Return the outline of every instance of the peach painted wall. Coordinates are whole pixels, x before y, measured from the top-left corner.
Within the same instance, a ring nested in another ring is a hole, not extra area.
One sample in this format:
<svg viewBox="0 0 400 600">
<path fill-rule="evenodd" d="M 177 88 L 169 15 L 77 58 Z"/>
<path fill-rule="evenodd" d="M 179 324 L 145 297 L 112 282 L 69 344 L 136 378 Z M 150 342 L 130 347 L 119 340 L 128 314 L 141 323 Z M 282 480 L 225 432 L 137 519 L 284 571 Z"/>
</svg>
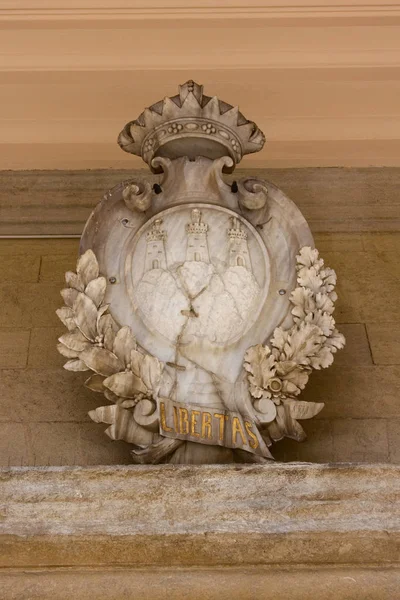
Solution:
<svg viewBox="0 0 400 600">
<path fill-rule="evenodd" d="M 191 77 L 205 85 L 205 92 L 239 104 L 244 114 L 258 123 L 268 138 L 263 152 L 245 159 L 243 167 L 337 166 L 400 166 L 400 3 L 388 0 L 384 3 L 355 0 L 283 1 L 275 0 L 198 0 L 194 3 L 184 0 L 0 0 L 0 169 L 135 168 L 141 166 L 140 160 L 122 153 L 116 144 L 117 135 L 124 124 L 138 115 L 142 109 L 163 96 L 175 94 L 178 84 Z"/>
</svg>

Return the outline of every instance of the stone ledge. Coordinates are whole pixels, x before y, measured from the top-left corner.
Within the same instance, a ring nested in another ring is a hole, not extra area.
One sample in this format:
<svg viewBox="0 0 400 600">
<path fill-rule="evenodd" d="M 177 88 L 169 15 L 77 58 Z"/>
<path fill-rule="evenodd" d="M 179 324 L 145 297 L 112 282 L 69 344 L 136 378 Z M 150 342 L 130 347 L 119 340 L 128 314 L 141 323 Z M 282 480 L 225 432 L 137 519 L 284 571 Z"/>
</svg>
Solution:
<svg viewBox="0 0 400 600">
<path fill-rule="evenodd" d="M 289 464 L 217 466 L 149 466 L 14 468 L 0 470 L 0 491 L 2 519 L 0 527 L 0 566 L 8 568 L 23 567 L 88 566 L 178 566 L 183 567 L 227 565 L 324 565 L 387 565 L 399 562 L 400 522 L 400 466 L 347 464 L 331 465 L 293 463 Z"/>
</svg>

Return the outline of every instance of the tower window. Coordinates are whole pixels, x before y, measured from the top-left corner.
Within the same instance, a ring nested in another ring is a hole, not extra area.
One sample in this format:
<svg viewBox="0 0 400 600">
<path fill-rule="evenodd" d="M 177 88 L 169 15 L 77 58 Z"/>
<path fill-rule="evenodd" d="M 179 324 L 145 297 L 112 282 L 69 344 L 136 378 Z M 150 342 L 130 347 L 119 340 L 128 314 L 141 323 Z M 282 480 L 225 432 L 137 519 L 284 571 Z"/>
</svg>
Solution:
<svg viewBox="0 0 400 600">
<path fill-rule="evenodd" d="M 156 259 L 152 261 L 152 268 L 154 269 L 158 269 L 159 267 L 159 261 Z"/>
<path fill-rule="evenodd" d="M 237 259 L 237 266 L 245 266 L 245 262 L 242 256 L 238 256 Z"/>
</svg>

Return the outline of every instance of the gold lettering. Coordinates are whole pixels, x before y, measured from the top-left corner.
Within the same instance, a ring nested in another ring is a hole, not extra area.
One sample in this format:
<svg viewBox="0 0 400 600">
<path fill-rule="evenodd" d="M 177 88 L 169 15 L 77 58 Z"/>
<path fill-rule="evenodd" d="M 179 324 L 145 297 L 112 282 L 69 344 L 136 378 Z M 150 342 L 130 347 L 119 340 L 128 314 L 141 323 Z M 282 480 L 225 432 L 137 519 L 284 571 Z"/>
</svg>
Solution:
<svg viewBox="0 0 400 600">
<path fill-rule="evenodd" d="M 191 412 L 190 429 L 190 433 L 195 437 L 200 437 L 200 433 L 195 430 L 195 428 L 197 424 L 197 416 L 200 415 L 200 411 L 196 410 L 192 410 Z"/>
<path fill-rule="evenodd" d="M 174 404 L 173 409 L 173 415 L 175 431 L 177 433 L 179 433 L 178 416 L 178 411 L 176 406 Z"/>
<path fill-rule="evenodd" d="M 214 413 L 214 417 L 218 419 L 219 419 L 219 441 L 224 441 L 225 419 L 226 421 L 227 417 L 223 414 L 218 413 Z"/>
<path fill-rule="evenodd" d="M 247 441 L 246 441 L 242 427 L 242 426 L 238 417 L 233 417 L 232 422 L 232 440 L 235 445 L 237 444 L 236 440 L 238 432 L 239 433 L 242 439 L 242 443 L 243 445 L 247 445 Z"/>
<path fill-rule="evenodd" d="M 161 425 L 162 429 L 166 432 L 172 432 L 173 430 L 171 427 L 167 426 L 166 421 L 166 417 L 165 406 L 164 402 L 160 402 L 160 415 Z"/>
<path fill-rule="evenodd" d="M 202 412 L 201 436 L 204 439 L 208 438 L 209 439 L 213 438 L 212 437 L 212 416 L 210 413 L 206 412 Z M 206 430 L 207 432 L 207 437 L 206 434 Z"/>
<path fill-rule="evenodd" d="M 250 438 L 249 444 L 251 448 L 255 449 L 259 446 L 259 442 L 256 435 L 255 434 L 252 430 L 253 423 L 246 421 L 244 423 L 248 435 L 251 439 Z"/>
<path fill-rule="evenodd" d="M 185 408 L 179 407 L 179 417 L 180 429 L 179 433 L 184 435 L 189 434 L 188 410 Z M 185 431 L 184 428 L 184 424 L 185 426 Z"/>
</svg>

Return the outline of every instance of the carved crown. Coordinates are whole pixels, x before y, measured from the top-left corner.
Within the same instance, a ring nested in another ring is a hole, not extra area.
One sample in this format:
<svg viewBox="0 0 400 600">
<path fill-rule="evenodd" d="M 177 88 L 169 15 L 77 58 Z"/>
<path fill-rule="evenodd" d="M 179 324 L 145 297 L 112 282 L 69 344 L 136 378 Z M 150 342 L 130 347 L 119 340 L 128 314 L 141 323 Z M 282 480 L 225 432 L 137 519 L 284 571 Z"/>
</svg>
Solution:
<svg viewBox="0 0 400 600">
<path fill-rule="evenodd" d="M 262 150 L 265 140 L 265 136 L 255 123 L 246 119 L 239 111 L 238 107 L 234 107 L 216 98 L 203 95 L 203 87 L 190 80 L 179 87 L 179 95 L 167 97 L 148 108 L 135 120 L 127 123 L 118 138 L 119 145 L 125 151 L 140 156 L 155 173 L 162 171 L 160 164 L 152 165 L 152 161 L 155 156 L 163 156 L 172 159 L 182 156 L 188 156 L 191 160 L 201 155 L 213 159 L 229 155 L 234 161 L 233 167 L 225 169 L 231 172 L 244 155 Z"/>
</svg>

